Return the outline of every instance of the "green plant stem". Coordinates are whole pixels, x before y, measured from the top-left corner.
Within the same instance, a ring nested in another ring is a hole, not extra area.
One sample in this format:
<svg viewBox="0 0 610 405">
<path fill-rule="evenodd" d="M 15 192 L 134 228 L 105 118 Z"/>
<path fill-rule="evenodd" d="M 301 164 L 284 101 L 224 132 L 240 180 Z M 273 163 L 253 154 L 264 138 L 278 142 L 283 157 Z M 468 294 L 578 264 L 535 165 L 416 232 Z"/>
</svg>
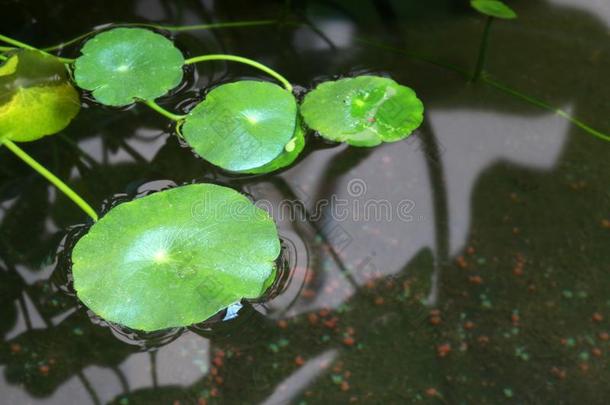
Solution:
<svg viewBox="0 0 610 405">
<path fill-rule="evenodd" d="M 91 31 L 84 34 L 82 34 L 65 42 L 61 42 L 61 43 L 55 45 L 42 48 L 41 49 L 41 50 L 46 51 L 54 51 L 59 50 L 67 46 L 71 45 L 80 41 L 95 33 L 97 31 Z"/>
<path fill-rule="evenodd" d="M 503 84 L 492 79 L 487 75 L 483 75 L 481 80 L 485 83 L 499 90 L 522 100 L 528 103 L 549 111 L 554 113 L 566 119 L 573 124 L 593 136 L 606 141 L 610 141 L 610 135 L 605 134 L 593 128 L 576 118 L 572 116 L 563 110 L 552 106 L 543 101 L 522 93 Z"/>
<path fill-rule="evenodd" d="M 423 55 L 406 51 L 402 49 L 390 46 L 374 41 L 368 40 L 370 39 L 356 37 L 355 40 L 358 43 L 380 49 L 404 55 L 409 58 L 435 66 L 444 69 L 449 70 L 466 78 L 468 78 L 470 74 L 465 70 L 455 65 L 438 61 Z"/>
<path fill-rule="evenodd" d="M 151 100 L 143 102 L 152 109 L 164 116 L 174 121 L 179 121 L 185 118 L 186 117 L 185 115 L 181 115 L 175 114 L 166 110 L 160 106 L 155 102 Z"/>
<path fill-rule="evenodd" d="M 64 63 L 73 63 L 75 59 L 70 59 L 57 56 L 49 53 L 43 50 L 41 50 L 24 43 L 0 34 L 0 41 L 13 45 L 19 48 L 41 52 L 45 54 L 53 57 Z"/>
<path fill-rule="evenodd" d="M 204 55 L 191 58 L 185 61 L 186 64 L 191 64 L 206 61 L 216 60 L 231 61 L 237 62 L 249 65 L 258 69 L 270 75 L 283 84 L 283 85 L 289 92 L 293 92 L 293 88 L 289 81 L 277 72 L 266 66 L 260 63 L 250 59 L 242 57 L 232 55 L 220 54 L 212 54 L 208 55 Z"/>
<path fill-rule="evenodd" d="M 252 21 L 242 21 L 223 23 L 201 24 L 197 25 L 175 26 L 169 26 L 153 24 L 139 23 L 120 24 L 119 26 L 128 27 L 145 27 L 175 32 L 201 30 L 245 27 L 269 25 L 277 24 L 277 20 L 254 20 Z M 60 49 L 73 44 L 82 40 L 98 31 L 90 31 L 68 41 L 55 45 L 43 48 L 44 51 L 51 51 Z"/>
<path fill-rule="evenodd" d="M 480 46 L 477 60 L 473 74 L 471 78 L 471 82 L 476 82 L 478 81 L 485 66 L 487 57 L 487 52 L 489 43 L 490 31 L 492 23 L 495 18 L 491 17 L 487 17 Z"/>
<path fill-rule="evenodd" d="M 7 59 L 8 61 L 8 58 L 2 55 L 0 55 L 0 60 L 6 61 Z"/>
<path fill-rule="evenodd" d="M 0 35 L 0 41 L 13 45 L 19 48 L 33 50 L 37 50 L 37 49 L 29 45 L 24 43 L 5 36 L 1 34 Z"/>
<path fill-rule="evenodd" d="M 540 108 L 554 113 L 567 120 L 590 135 L 606 141 L 610 141 L 610 135 L 604 133 L 590 126 L 560 109 L 556 108 L 545 102 L 520 92 L 490 78 L 489 75 L 482 72 L 480 81 L 516 98 L 520 99 Z M 411 53 L 405 51 L 401 49 L 381 44 L 371 41 L 357 38 L 356 41 L 367 45 L 397 53 L 402 54 L 412 59 L 446 69 L 466 78 L 468 78 L 468 73 L 464 70 L 456 66 L 436 61 Z"/>
<path fill-rule="evenodd" d="M 23 161 L 31 167 L 61 191 L 77 205 L 96 222 L 98 220 L 98 216 L 91 206 L 87 203 L 75 192 L 71 188 L 40 164 L 14 143 L 7 139 L 2 139 L 0 142 L 3 144 L 12 152 Z"/>
<path fill-rule="evenodd" d="M 197 30 L 202 30 L 224 28 L 231 28 L 246 27 L 268 25 L 272 25 L 278 22 L 275 20 L 254 20 L 252 21 L 244 21 L 221 23 L 201 24 L 197 25 L 175 26 L 156 25 L 150 24 L 141 24 L 139 25 L 148 26 L 154 28 L 166 30 L 174 32 Z"/>
</svg>

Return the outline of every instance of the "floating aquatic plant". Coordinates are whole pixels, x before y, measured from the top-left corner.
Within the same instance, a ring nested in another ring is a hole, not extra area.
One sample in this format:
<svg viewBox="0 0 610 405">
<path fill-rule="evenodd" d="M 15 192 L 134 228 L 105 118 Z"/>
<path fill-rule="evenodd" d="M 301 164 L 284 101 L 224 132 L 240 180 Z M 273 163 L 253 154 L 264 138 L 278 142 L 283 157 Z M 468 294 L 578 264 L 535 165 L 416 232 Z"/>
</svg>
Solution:
<svg viewBox="0 0 610 405">
<path fill-rule="evenodd" d="M 491 26 L 495 18 L 504 19 L 513 19 L 517 17 L 517 15 L 509 6 L 498 0 L 471 0 L 471 6 L 480 13 L 488 16 L 486 20 L 480 45 L 477 59 L 474 71 L 470 80 L 472 83 L 478 81 L 482 74 L 485 66 L 489 44 L 489 39 L 491 30 Z"/>
<path fill-rule="evenodd" d="M 0 68 L 0 146 L 5 145 L 10 151 L 53 184 L 96 221 L 98 215 L 76 192 L 20 148 L 15 142 L 24 142 L 33 141 L 58 132 L 65 128 L 78 113 L 80 109 L 80 98 L 68 79 L 65 67 L 57 58 L 35 50 L 26 49 L 13 53 Z"/>
<path fill-rule="evenodd" d="M 353 78 L 346 78 L 336 81 L 324 82 L 306 96 L 301 107 L 301 112 L 306 124 L 327 139 L 356 146 L 374 146 L 384 142 L 395 142 L 405 138 L 422 124 L 424 107 L 413 90 L 388 78 L 373 76 L 360 76 Z"/>
<path fill-rule="evenodd" d="M 268 164 L 280 156 L 295 135 L 297 119 L 297 106 L 295 98 L 291 93 L 272 83 L 253 81 L 241 81 L 219 86 L 208 93 L 204 101 L 197 105 L 188 115 L 182 128 L 182 133 L 185 139 L 198 155 L 215 165 L 230 171 L 240 172 L 255 169 Z"/>
<path fill-rule="evenodd" d="M 91 227 L 88 233 L 78 241 L 72 252 L 74 287 L 79 298 L 94 312 L 105 319 L 137 330 L 150 331 L 173 327 L 186 326 L 206 320 L 222 309 L 243 298 L 259 298 L 275 279 L 275 261 L 280 252 L 280 243 L 275 225 L 266 212 L 258 208 L 245 197 L 232 189 L 211 184 L 194 184 L 163 191 L 116 206 Z"/>
<path fill-rule="evenodd" d="M 474 9 L 483 14 L 492 17 L 503 19 L 513 19 L 518 17 L 515 11 L 503 2 L 498 0 L 471 0 L 471 5 Z"/>
<path fill-rule="evenodd" d="M 8 134 L 0 140 L 14 153 L 54 184 L 90 215 L 95 222 L 88 233 L 76 243 L 72 253 L 74 286 L 80 299 L 93 311 L 104 319 L 135 329 L 147 331 L 184 326 L 203 321 L 240 299 L 260 297 L 275 279 L 275 262 L 280 252 L 280 245 L 275 225 L 268 215 L 235 190 L 209 184 L 191 185 L 160 192 L 114 207 L 99 222 L 96 212 L 70 188 L 8 139 L 18 135 L 4 130 Z M 291 85 L 283 76 L 258 62 L 232 55 L 206 55 L 185 60 L 169 40 L 151 31 L 132 28 L 118 28 L 96 35 L 86 43 L 79 58 L 74 63 L 76 84 L 87 90 L 102 104 L 118 106 L 140 101 L 177 122 L 185 139 L 200 156 L 225 170 L 249 173 L 266 173 L 292 164 L 304 148 L 305 131 L 298 117 L 298 109 Z M 381 142 L 402 139 L 419 125 L 423 108 L 411 90 L 388 79 L 371 76 L 330 83 L 354 98 L 350 106 L 351 118 L 340 123 L 351 128 L 360 128 L 361 133 L 349 132 L 349 143 L 370 145 Z M 283 84 L 285 88 L 268 82 L 244 81 L 221 85 L 210 92 L 186 117 L 173 114 L 154 103 L 154 99 L 164 94 L 181 81 L 183 65 L 209 60 L 224 60 L 245 63 L 269 74 Z M 0 70 L 0 77 L 12 96 L 20 90 L 10 78 L 19 72 L 20 62 L 16 56 L 7 61 Z M 41 54 L 55 65 L 53 72 L 69 86 L 65 67 L 61 60 Z M 331 114 L 345 107 L 341 104 L 329 105 Z M 319 89 L 312 93 L 313 99 L 324 92 Z M 35 134 L 26 135 L 30 141 L 41 135 Z M 52 124 L 59 116 L 48 119 Z"/>
<path fill-rule="evenodd" d="M 58 132 L 65 128 L 78 113 L 80 109 L 80 98 L 78 93 L 71 84 L 64 65 L 55 58 L 37 51 L 27 50 L 22 50 L 12 54 L 8 60 L 0 67 L 0 138 L 21 142 L 33 141 Z"/>
<path fill-rule="evenodd" d="M 75 68 L 74 77 L 79 87 L 91 91 L 96 100 L 103 104 L 113 106 L 125 106 L 138 100 L 151 101 L 165 94 L 181 82 L 183 75 L 184 56 L 169 39 L 148 29 L 136 28 L 116 28 L 101 33 L 86 42 L 81 51 L 82 55 L 74 63 Z"/>
<path fill-rule="evenodd" d="M 139 28 L 116 28 L 98 34 L 86 43 L 76 61 L 47 54 L 20 42 L 0 35 L 0 40 L 26 50 L 0 56 L 5 62 L 0 68 L 0 142 L 65 193 L 96 222 L 97 214 L 81 197 L 16 145 L 13 141 L 30 141 L 62 130 L 79 111 L 78 95 L 70 83 L 64 63 L 74 63 L 74 78 L 79 87 L 91 91 L 99 103 L 120 107 L 140 100 L 177 123 L 185 139 L 200 156 L 225 170 L 254 174 L 271 172 L 292 164 L 303 150 L 305 143 L 305 129 L 300 122 L 291 83 L 280 74 L 260 63 L 240 56 L 215 54 L 198 56 L 186 60 L 170 40 L 150 30 Z M 74 284 L 79 298 L 96 313 L 105 319 L 136 329 L 147 331 L 189 325 L 207 319 L 239 299 L 260 297 L 275 279 L 275 263 L 280 247 L 275 225 L 269 217 L 236 191 L 211 184 L 199 184 L 160 192 L 113 208 L 76 245 L 72 253 Z M 385 77 L 361 76 L 323 83 L 306 95 L 301 108 L 304 123 L 327 139 L 357 146 L 373 146 L 406 138 L 422 123 L 424 106 L 413 90 Z M 279 81 L 285 88 L 267 82 L 245 81 L 221 85 L 208 93 L 207 97 L 186 116 L 174 114 L 153 103 L 181 82 L 184 65 L 213 60 L 244 63 L 262 71 Z M 495 0 L 472 0 L 472 7 L 488 16 L 473 81 L 479 78 L 500 90 L 563 116 L 589 133 L 606 140 L 610 138 L 561 111 L 491 80 L 482 74 L 491 24 L 494 18 L 515 19 L 516 13 L 503 3 Z"/>
</svg>

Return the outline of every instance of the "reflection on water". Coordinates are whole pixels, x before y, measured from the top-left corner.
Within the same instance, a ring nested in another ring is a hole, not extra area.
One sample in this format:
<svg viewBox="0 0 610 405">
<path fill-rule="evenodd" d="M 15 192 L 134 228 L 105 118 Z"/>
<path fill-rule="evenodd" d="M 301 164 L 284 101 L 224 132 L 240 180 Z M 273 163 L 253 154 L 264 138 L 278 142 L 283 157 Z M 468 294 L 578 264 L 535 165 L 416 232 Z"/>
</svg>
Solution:
<svg viewBox="0 0 610 405">
<path fill-rule="evenodd" d="M 184 149 L 165 120 L 139 105 L 119 112 L 88 103 L 76 120 L 60 135 L 28 145 L 28 150 L 97 206 L 119 192 L 131 197 L 144 191 L 194 181 L 212 181 L 230 185 L 270 204 L 282 235 L 288 271 L 272 300 L 244 305 L 227 329 L 212 331 L 203 325 L 173 334 L 164 345 L 132 345 L 94 321 L 54 277 L 55 253 L 68 228 L 83 221 L 80 211 L 5 151 L 0 150 L 0 326 L 5 342 L 0 348 L 1 403 L 182 403 L 408 403 L 422 401 L 483 403 L 600 402 L 608 379 L 610 293 L 607 281 L 609 231 L 607 146 L 562 119 L 480 83 L 470 85 L 454 72 L 369 44 L 373 41 L 467 69 L 473 65 L 483 21 L 459 1 L 333 1 L 293 1 L 290 19 L 311 24 L 179 33 L 175 41 L 192 55 L 209 52 L 242 54 L 266 62 L 303 87 L 310 87 L 318 77 L 364 71 L 382 72 L 415 89 L 427 107 L 426 123 L 411 139 L 373 149 L 346 148 L 312 140 L 307 155 L 295 166 L 277 175 L 248 178 L 222 175 Z M 608 132 L 610 46 L 607 40 L 609 7 L 596 0 L 513 1 L 521 18 L 493 26 L 488 69 L 497 79 L 563 109 Z M 38 45 L 60 42 L 108 22 L 151 21 L 173 25 L 286 16 L 284 2 L 208 1 L 130 1 L 98 8 L 71 2 L 45 5 L 24 0 L 14 4 L 4 33 Z M 210 63 L 188 77 L 181 94 L 169 97 L 166 104 L 187 107 L 203 94 L 196 88 L 257 73 L 241 66 Z M 365 202 L 378 201 L 403 209 L 403 217 L 377 220 L 358 216 Z M 279 217 L 280 205 L 288 199 L 309 214 L 297 221 Z M 337 218 L 335 207 L 347 200 L 347 217 Z M 73 56 L 76 48 L 67 48 L 63 54 Z M 320 201 L 332 202 L 318 211 Z"/>
<path fill-rule="evenodd" d="M 556 167 L 568 135 L 569 123 L 549 114 L 525 120 L 521 117 L 500 112 L 469 112 L 457 110 L 433 109 L 430 115 L 430 122 L 444 150 L 451 150 L 443 158 L 443 164 L 448 168 L 445 179 L 449 201 L 450 235 L 450 252 L 454 255 L 465 249 L 471 222 L 471 197 L 482 169 L 489 167 L 500 161 L 525 166 L 542 171 L 550 171 Z M 463 142 L 453 134 L 469 133 L 468 142 Z"/>
</svg>

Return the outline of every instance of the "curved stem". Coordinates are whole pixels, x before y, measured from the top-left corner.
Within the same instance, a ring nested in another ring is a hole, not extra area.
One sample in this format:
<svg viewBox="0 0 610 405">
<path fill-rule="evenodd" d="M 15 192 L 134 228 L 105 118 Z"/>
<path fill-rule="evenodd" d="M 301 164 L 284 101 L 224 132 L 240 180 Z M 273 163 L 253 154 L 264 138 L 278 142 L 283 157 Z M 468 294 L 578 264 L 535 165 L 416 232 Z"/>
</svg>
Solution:
<svg viewBox="0 0 610 405">
<path fill-rule="evenodd" d="M 243 21 L 223 23 L 200 24 L 198 25 L 174 26 L 155 25 L 149 24 L 144 25 L 159 29 L 162 29 L 174 32 L 186 31 L 195 30 L 201 30 L 223 28 L 227 28 L 246 27 L 253 26 L 270 25 L 278 23 L 276 20 L 255 20 L 251 21 Z"/>
<path fill-rule="evenodd" d="M 69 40 L 55 45 L 42 48 L 41 49 L 41 50 L 46 51 L 52 51 L 59 50 L 67 46 L 71 45 L 84 39 L 96 32 L 97 31 L 91 31 L 84 34 L 79 35 L 79 36 Z"/>
<path fill-rule="evenodd" d="M 143 102 L 152 109 L 164 116 L 174 121 L 179 121 L 185 118 L 186 117 L 185 115 L 181 115 L 175 114 L 166 110 L 157 104 L 155 101 L 150 100 L 148 101 Z"/>
<path fill-rule="evenodd" d="M 37 49 L 29 45 L 14 39 L 5 36 L 1 34 L 0 35 L 0 41 L 13 45 L 19 48 L 31 50 L 37 50 Z"/>
<path fill-rule="evenodd" d="M 566 119 L 573 124 L 589 134 L 605 141 L 610 141 L 610 135 L 602 133 L 602 132 L 595 129 L 586 124 L 562 110 L 552 106 L 543 101 L 522 93 L 505 85 L 490 78 L 486 75 L 483 75 L 481 81 L 497 89 L 538 107 L 554 113 Z"/>
<path fill-rule="evenodd" d="M 556 114 L 566 119 L 574 125 L 583 130 L 590 135 L 594 136 L 605 141 L 610 141 L 610 135 L 603 133 L 574 117 L 562 110 L 554 107 L 541 100 L 520 92 L 507 86 L 500 82 L 493 80 L 486 73 L 482 72 L 480 81 L 521 100 L 538 107 Z M 426 63 L 449 70 L 468 79 L 468 73 L 459 67 L 436 61 L 411 53 L 405 51 L 401 49 L 366 40 L 356 38 L 357 41 L 377 48 L 386 50 L 404 55 L 412 59 Z"/>
<path fill-rule="evenodd" d="M 44 177 L 51 183 L 61 191 L 77 205 L 96 222 L 98 220 L 98 216 L 91 206 L 87 203 L 75 192 L 71 188 L 40 164 L 14 143 L 7 139 L 1 139 L 0 143 L 6 145 L 7 148 L 23 161 Z"/>
<path fill-rule="evenodd" d="M 59 60 L 61 62 L 65 64 L 71 64 L 75 62 L 76 60 L 77 59 L 70 58 L 66 58 L 51 54 L 48 53 L 43 51 L 40 51 Z"/>
<path fill-rule="evenodd" d="M 0 60 L 5 61 L 9 59 L 5 56 L 1 55 L 0 55 Z"/>
<path fill-rule="evenodd" d="M 34 47 L 19 41 L 5 36 L 0 33 L 0 41 L 16 46 L 16 47 L 28 50 L 38 51 L 55 58 L 64 63 L 72 63 L 76 60 L 73 59 L 65 58 L 53 55 L 43 50 L 38 49 Z"/>
<path fill-rule="evenodd" d="M 356 37 L 355 41 L 364 45 L 404 55 L 408 58 L 425 63 L 435 66 L 439 68 L 449 70 L 465 78 L 469 78 L 470 73 L 458 66 L 441 61 L 435 60 L 427 56 L 406 51 L 402 49 L 387 45 L 361 37 Z"/>
<path fill-rule="evenodd" d="M 249 65 L 258 69 L 270 75 L 283 84 L 287 91 L 293 92 L 293 88 L 289 81 L 277 72 L 266 66 L 260 63 L 250 59 L 238 56 L 233 55 L 219 54 L 211 54 L 209 55 L 204 55 L 191 58 L 185 61 L 186 64 L 191 64 L 199 62 L 214 60 L 232 61 L 241 63 Z"/>
<path fill-rule="evenodd" d="M 138 23 L 129 23 L 119 25 L 126 27 L 145 27 L 175 32 L 215 29 L 248 27 L 270 25 L 278 24 L 278 20 L 253 20 L 251 21 L 242 21 L 218 23 L 178 26 L 170 26 L 154 24 Z M 25 49 L 35 49 L 45 52 L 54 51 L 78 42 L 97 32 L 98 31 L 91 31 L 62 43 L 38 49 L 7 37 L 2 36 L 3 41 Z M 72 63 L 75 59 L 70 59 L 54 56 L 66 63 Z M 11 47 L 0 47 L 0 51 L 9 51 L 15 48 Z"/>
<path fill-rule="evenodd" d="M 476 64 L 474 72 L 471 78 L 471 82 L 475 82 L 478 81 L 485 66 L 487 55 L 491 25 L 494 19 L 493 17 L 487 17 L 479 50 L 478 58 Z"/>
<path fill-rule="evenodd" d="M 277 20 L 254 20 L 252 21 L 242 21 L 223 23 L 201 24 L 197 25 L 175 26 L 169 26 L 153 24 L 139 23 L 134 23 L 120 24 L 120 26 L 127 27 L 145 27 L 175 32 L 201 30 L 214 29 L 247 27 L 277 24 Z M 50 51 L 57 50 L 75 43 L 86 38 L 98 31 L 90 31 L 90 32 L 80 35 L 68 41 L 55 45 L 43 48 L 44 51 Z"/>
</svg>

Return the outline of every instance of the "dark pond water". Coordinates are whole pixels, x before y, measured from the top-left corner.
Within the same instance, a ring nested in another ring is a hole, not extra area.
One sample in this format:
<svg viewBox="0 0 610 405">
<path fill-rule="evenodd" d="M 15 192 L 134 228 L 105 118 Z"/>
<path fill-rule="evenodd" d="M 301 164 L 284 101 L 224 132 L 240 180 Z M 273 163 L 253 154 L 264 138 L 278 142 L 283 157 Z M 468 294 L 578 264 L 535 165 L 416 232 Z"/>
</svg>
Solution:
<svg viewBox="0 0 610 405">
<path fill-rule="evenodd" d="M 610 159 L 610 144 L 594 138 L 562 118 L 481 82 L 472 85 L 447 65 L 472 70 L 485 20 L 470 10 L 467 1 L 432 0 L 324 1 L 162 1 L 4 1 L 1 32 L 37 46 L 57 44 L 108 23 L 147 22 L 175 25 L 258 19 L 288 19 L 292 24 L 178 33 L 174 40 L 187 55 L 224 52 L 253 58 L 268 64 L 305 89 L 331 76 L 371 72 L 387 75 L 414 88 L 427 107 L 426 122 L 409 140 L 369 149 L 327 145 L 312 139 L 305 155 L 294 167 L 273 176 L 238 178 L 222 175 L 181 147 L 166 119 L 141 105 L 118 111 L 87 102 L 76 120 L 61 134 L 27 145 L 25 149 L 80 192 L 99 209 L 117 195 L 128 196 L 186 182 L 214 181 L 237 188 L 272 207 L 284 241 L 287 273 L 274 298 L 262 304 L 245 304 L 236 319 L 215 326 L 148 336 L 124 335 L 93 318 L 65 288 L 66 274 L 55 253 L 71 228 L 85 221 L 85 214 L 4 149 L 0 151 L 0 380 L 0 404 L 308 404 L 497 403 L 604 404 L 610 393 Z M 601 131 L 610 131 L 610 4 L 605 0 L 511 0 L 520 19 L 493 24 L 487 71 L 499 82 L 564 110 Z M 246 67 L 216 62 L 198 66 L 179 93 L 164 100 L 166 108 L 188 108 L 207 86 L 259 74 Z M 279 208 L 285 200 L 300 200 L 315 218 L 292 218 Z M 331 200 L 344 211 L 316 210 L 316 202 Z M 77 55 L 78 44 L 62 51 L 67 57 Z M 377 217 L 364 207 L 383 207 Z"/>
</svg>

